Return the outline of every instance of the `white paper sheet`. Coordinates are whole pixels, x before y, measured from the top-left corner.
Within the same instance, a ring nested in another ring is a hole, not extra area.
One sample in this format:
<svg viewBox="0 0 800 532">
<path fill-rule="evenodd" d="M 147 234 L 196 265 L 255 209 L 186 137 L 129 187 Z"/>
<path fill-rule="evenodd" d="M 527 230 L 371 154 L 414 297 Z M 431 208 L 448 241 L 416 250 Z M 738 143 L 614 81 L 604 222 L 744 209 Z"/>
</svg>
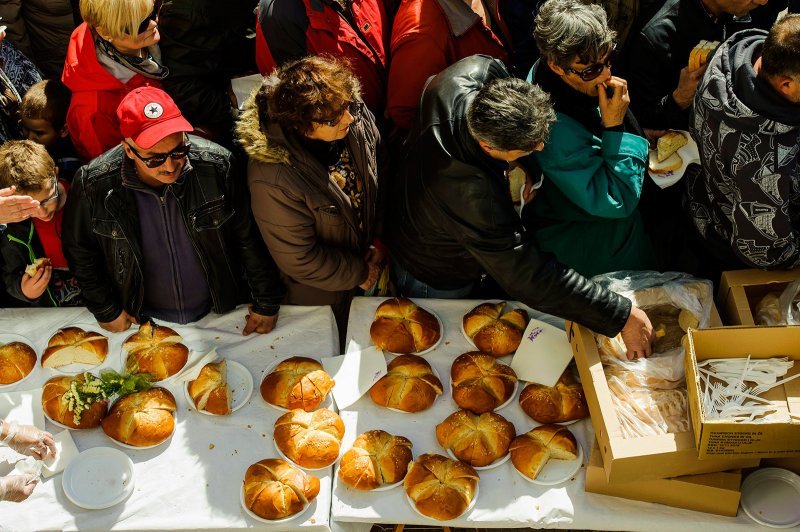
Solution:
<svg viewBox="0 0 800 532">
<path fill-rule="evenodd" d="M 332 377 L 336 384 L 332 391 L 337 406 L 341 409 L 345 409 L 360 399 L 372 386 L 376 382 L 387 373 L 387 365 L 383 352 L 374 346 L 372 346 L 360 351 L 348 352 L 346 355 L 321 359 L 322 364 L 327 373 Z"/>
<path fill-rule="evenodd" d="M 78 456 L 79 452 L 69 430 L 64 430 L 54 436 L 57 452 L 55 457 L 43 461 L 42 476 L 46 478 L 56 475 L 62 472 L 74 458 Z"/>
<path fill-rule="evenodd" d="M 542 321 L 532 319 L 527 326 L 520 345 L 510 364 L 520 380 L 539 383 L 548 386 L 554 386 L 565 369 L 573 358 L 573 353 L 565 332 Z"/>
</svg>

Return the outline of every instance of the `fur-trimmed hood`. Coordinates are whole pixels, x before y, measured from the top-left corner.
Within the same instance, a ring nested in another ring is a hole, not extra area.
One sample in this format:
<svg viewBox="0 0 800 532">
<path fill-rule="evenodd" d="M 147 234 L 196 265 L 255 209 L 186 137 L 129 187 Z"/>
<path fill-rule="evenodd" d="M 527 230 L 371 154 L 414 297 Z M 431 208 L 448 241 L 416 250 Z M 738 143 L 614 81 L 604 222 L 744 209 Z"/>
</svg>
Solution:
<svg viewBox="0 0 800 532">
<path fill-rule="evenodd" d="M 291 158 L 284 133 L 278 125 L 274 123 L 267 124 L 267 133 L 262 129 L 255 97 L 255 90 L 246 101 L 236 125 L 236 130 L 239 142 L 250 158 L 258 162 L 280 164 L 289 164 Z"/>
</svg>

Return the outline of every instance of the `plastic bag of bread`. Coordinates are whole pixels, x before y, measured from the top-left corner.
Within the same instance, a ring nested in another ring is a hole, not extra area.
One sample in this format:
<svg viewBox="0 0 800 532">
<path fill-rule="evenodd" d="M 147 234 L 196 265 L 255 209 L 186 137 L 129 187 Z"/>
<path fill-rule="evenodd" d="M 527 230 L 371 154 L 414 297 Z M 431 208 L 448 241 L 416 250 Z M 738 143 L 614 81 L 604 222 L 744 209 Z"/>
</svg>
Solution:
<svg viewBox="0 0 800 532">
<path fill-rule="evenodd" d="M 755 311 L 755 323 L 758 325 L 800 325 L 800 280 L 796 280 L 788 285 L 783 292 L 771 292 L 767 294 L 756 304 Z"/>
<path fill-rule="evenodd" d="M 665 389 L 672 389 L 685 387 L 684 353 L 682 347 L 669 352 L 647 358 L 643 358 L 631 361 L 613 358 L 607 360 L 603 367 L 607 378 L 614 376 L 625 382 L 628 386 L 636 388 Z"/>
<path fill-rule="evenodd" d="M 632 388 L 617 377 L 612 377 L 607 380 L 623 433 L 626 438 L 656 435 L 670 433 L 687 432 L 690 428 L 689 423 L 687 394 L 685 388 L 666 390 L 653 390 Z"/>
<path fill-rule="evenodd" d="M 628 271 L 620 271 L 594 277 L 593 280 L 602 286 L 630 299 L 633 304 L 643 309 L 650 319 L 654 329 L 653 353 L 657 355 L 663 353 L 668 353 L 675 349 L 682 348 L 682 340 L 688 328 L 708 327 L 713 300 L 713 284 L 709 281 L 695 278 L 687 274 L 674 272 Z M 620 335 L 610 338 L 600 335 L 595 335 L 601 359 L 605 364 L 614 359 L 626 360 L 626 347 Z"/>
</svg>

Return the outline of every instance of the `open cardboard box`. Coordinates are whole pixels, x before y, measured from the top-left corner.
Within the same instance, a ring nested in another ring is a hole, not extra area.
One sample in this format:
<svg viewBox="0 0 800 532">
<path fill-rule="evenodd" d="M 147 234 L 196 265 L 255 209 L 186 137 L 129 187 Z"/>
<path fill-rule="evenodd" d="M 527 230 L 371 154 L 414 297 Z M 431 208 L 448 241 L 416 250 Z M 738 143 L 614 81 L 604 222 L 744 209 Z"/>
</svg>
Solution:
<svg viewBox="0 0 800 532">
<path fill-rule="evenodd" d="M 717 302 L 722 311 L 725 325 L 740 325 L 751 326 L 755 325 L 754 316 L 754 308 L 768 292 L 782 292 L 793 281 L 800 278 L 800 269 L 787 271 L 766 271 L 751 269 L 753 270 L 737 270 L 723 272 L 721 279 Z"/>
<path fill-rule="evenodd" d="M 703 460 L 698 459 L 693 432 L 686 432 L 636 438 L 624 438 L 611 395 L 593 333 L 588 329 L 574 322 L 567 322 L 566 327 L 568 339 L 572 347 L 603 460 L 607 481 L 614 483 L 673 477 L 730 470 L 758 466 L 759 459 L 750 457 L 735 459 L 726 457 Z M 720 321 L 716 308 L 712 308 L 711 321 L 712 325 L 719 325 Z"/>
<path fill-rule="evenodd" d="M 640 501 L 658 503 L 674 507 L 726 516 L 736 516 L 738 511 L 742 475 L 740 470 L 684 476 L 673 478 L 634 481 L 621 483 L 608 483 L 599 446 L 595 439 L 586 470 L 585 491 Z"/>
<path fill-rule="evenodd" d="M 792 326 L 772 327 L 731 327 L 689 331 L 685 361 L 686 377 L 690 409 L 696 444 L 700 458 L 717 460 L 724 456 L 740 458 L 776 458 L 800 456 L 800 419 L 784 422 L 736 422 L 706 419 L 702 411 L 700 401 L 702 391 L 697 362 L 711 358 L 746 358 L 749 354 L 752 358 L 761 359 L 784 356 L 800 362 L 800 327 Z M 780 412 L 800 414 L 800 379 L 796 379 L 760 395 L 777 406 Z M 800 364 L 796 364 L 785 376 L 789 377 L 800 372 Z"/>
</svg>

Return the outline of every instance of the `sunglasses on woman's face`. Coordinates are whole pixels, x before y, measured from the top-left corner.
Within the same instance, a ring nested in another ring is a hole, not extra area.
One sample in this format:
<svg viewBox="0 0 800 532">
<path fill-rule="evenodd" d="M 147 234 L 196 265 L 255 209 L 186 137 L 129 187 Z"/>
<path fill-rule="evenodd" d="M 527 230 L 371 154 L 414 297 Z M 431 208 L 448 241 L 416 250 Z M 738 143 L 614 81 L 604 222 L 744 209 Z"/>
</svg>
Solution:
<svg viewBox="0 0 800 532">
<path fill-rule="evenodd" d="M 147 31 L 150 21 L 157 21 L 162 4 L 162 0 L 154 0 L 153 8 L 149 15 L 142 21 L 137 31 L 137 35 Z"/>
<path fill-rule="evenodd" d="M 573 73 L 579 76 L 583 81 L 588 82 L 594 80 L 602 74 L 605 68 L 611 67 L 612 62 L 614 59 L 617 43 L 614 42 L 604 62 L 594 63 L 583 69 L 577 70 L 570 67 L 564 71 Z"/>
<path fill-rule="evenodd" d="M 317 123 L 331 127 L 335 127 L 341 120 L 344 115 L 345 111 L 349 112 L 353 117 L 357 116 L 360 112 L 364 105 L 364 102 L 349 102 L 345 107 L 337 117 L 337 118 L 330 120 L 322 120 L 312 119 L 313 122 Z"/>
</svg>

